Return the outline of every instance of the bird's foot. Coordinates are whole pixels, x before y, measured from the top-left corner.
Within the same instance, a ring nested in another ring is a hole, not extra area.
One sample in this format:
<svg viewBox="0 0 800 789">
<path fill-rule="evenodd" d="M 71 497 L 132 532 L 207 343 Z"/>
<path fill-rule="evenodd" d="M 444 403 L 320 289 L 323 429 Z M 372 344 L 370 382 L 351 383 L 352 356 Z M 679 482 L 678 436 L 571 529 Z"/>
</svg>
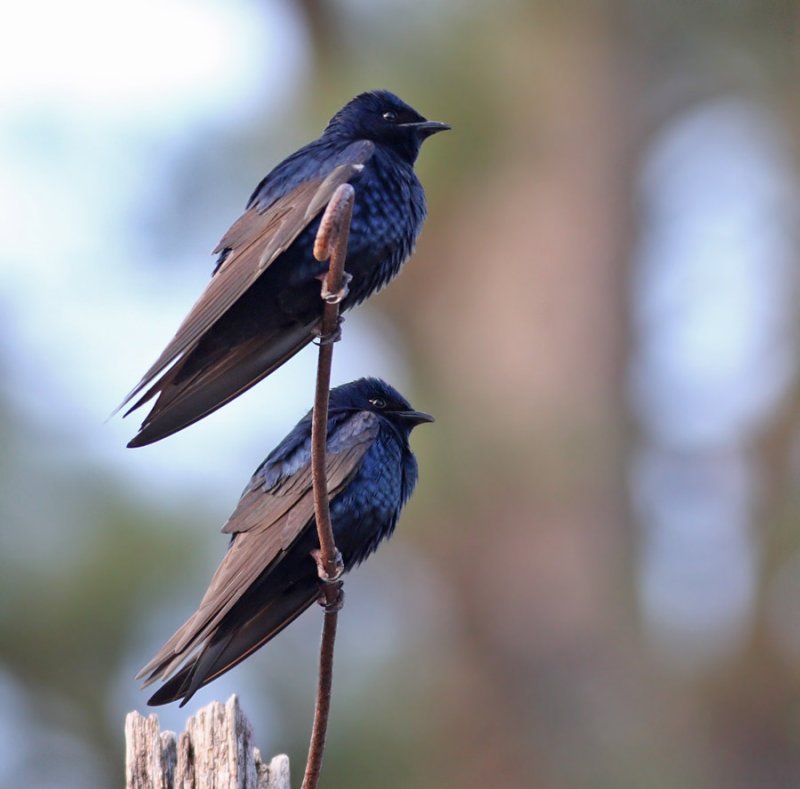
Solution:
<svg viewBox="0 0 800 789">
<path fill-rule="evenodd" d="M 315 549 L 311 551 L 311 555 L 317 566 L 317 572 L 320 579 L 324 584 L 335 584 L 339 582 L 344 572 L 345 568 L 342 556 L 337 548 L 334 559 L 335 568 L 334 573 L 330 575 L 320 549 Z"/>
<path fill-rule="evenodd" d="M 326 303 L 333 304 L 341 303 L 349 293 L 349 285 L 353 278 L 351 274 L 343 271 L 342 278 L 342 285 L 340 289 L 334 292 L 328 290 L 327 281 L 327 273 L 319 277 L 322 281 L 321 293 L 321 297 Z"/>
<path fill-rule="evenodd" d="M 344 593 L 341 578 L 345 568 L 341 554 L 337 549 L 335 556 L 335 569 L 333 573 L 329 573 L 328 569 L 319 549 L 314 549 L 311 554 L 317 565 L 317 572 L 323 586 L 318 602 L 324 609 L 326 613 L 332 613 L 341 610 L 344 604 Z"/>
<path fill-rule="evenodd" d="M 332 613 L 337 612 L 343 608 L 345 595 L 341 580 L 329 585 L 328 589 L 332 590 L 332 599 L 329 598 L 331 591 L 323 591 L 318 598 L 318 602 L 323 608 L 326 613 Z"/>
<path fill-rule="evenodd" d="M 336 328 L 331 333 L 323 334 L 319 328 L 312 329 L 312 333 L 316 336 L 317 340 L 316 344 L 320 346 L 333 344 L 341 339 L 342 335 L 341 327 L 345 319 L 344 316 L 339 315 L 337 319 L 337 323 Z"/>
</svg>

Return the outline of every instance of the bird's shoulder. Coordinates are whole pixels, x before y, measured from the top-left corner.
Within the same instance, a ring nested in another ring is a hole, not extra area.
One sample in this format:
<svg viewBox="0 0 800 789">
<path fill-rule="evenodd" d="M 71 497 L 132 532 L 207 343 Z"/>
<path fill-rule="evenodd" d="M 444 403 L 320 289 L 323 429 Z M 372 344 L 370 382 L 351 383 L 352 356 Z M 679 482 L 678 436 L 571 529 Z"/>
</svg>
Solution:
<svg viewBox="0 0 800 789">
<path fill-rule="evenodd" d="M 278 200 L 287 195 L 306 182 L 324 180 L 338 167 L 350 165 L 357 167 L 365 166 L 375 154 L 375 145 L 366 139 L 345 143 L 321 138 L 304 146 L 285 159 L 268 173 L 258 184 L 248 200 L 246 209 L 254 208 L 260 212 L 265 211 Z"/>
<path fill-rule="evenodd" d="M 225 533 L 236 533 L 249 530 L 255 527 L 265 528 L 290 515 L 293 522 L 305 522 L 312 514 L 311 429 L 310 420 L 303 420 L 268 457 L 256 471 L 245 489 L 235 510 L 222 529 Z M 336 496 L 358 471 L 367 452 L 381 431 L 381 420 L 375 413 L 363 411 L 332 414 L 328 424 L 329 431 L 326 456 L 326 466 L 329 496 Z"/>
</svg>

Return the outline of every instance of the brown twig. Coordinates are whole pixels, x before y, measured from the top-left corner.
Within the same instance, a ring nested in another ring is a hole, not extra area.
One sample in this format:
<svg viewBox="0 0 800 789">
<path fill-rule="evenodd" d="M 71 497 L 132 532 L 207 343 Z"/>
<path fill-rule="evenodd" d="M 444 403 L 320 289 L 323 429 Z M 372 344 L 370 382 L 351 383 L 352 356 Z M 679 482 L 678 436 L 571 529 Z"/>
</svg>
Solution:
<svg viewBox="0 0 800 789">
<path fill-rule="evenodd" d="M 333 349 L 333 343 L 339 339 L 339 304 L 346 294 L 346 276 L 344 269 L 354 195 L 352 186 L 343 183 L 335 192 L 324 213 L 314 245 L 314 257 L 321 261 L 330 259 L 329 269 L 323 280 L 321 295 L 325 302 L 320 329 L 320 342 L 315 397 L 312 420 L 312 455 L 311 462 L 315 513 L 320 549 L 315 553 L 320 577 L 323 581 L 324 615 L 316 706 L 311 738 L 302 789 L 316 789 L 322 765 L 331 695 L 334 647 L 339 610 L 344 602 L 340 578 L 343 568 L 341 557 L 336 548 L 331 524 L 326 469 L 327 424 Z"/>
</svg>

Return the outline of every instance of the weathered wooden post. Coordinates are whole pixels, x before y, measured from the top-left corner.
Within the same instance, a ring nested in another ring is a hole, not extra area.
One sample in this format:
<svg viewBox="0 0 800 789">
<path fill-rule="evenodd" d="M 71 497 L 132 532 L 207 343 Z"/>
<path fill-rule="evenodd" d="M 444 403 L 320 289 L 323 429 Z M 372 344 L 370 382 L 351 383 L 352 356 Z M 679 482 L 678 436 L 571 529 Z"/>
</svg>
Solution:
<svg viewBox="0 0 800 789">
<path fill-rule="evenodd" d="M 157 715 L 144 716 L 137 712 L 128 713 L 125 723 L 126 751 L 126 789 L 291 789 L 288 757 L 284 755 L 275 756 L 269 763 L 263 763 L 258 748 L 254 747 L 252 728 L 240 708 L 237 697 L 233 695 L 225 705 L 215 701 L 200 710 L 187 721 L 186 730 L 178 736 L 170 731 L 160 732 Z"/>
</svg>

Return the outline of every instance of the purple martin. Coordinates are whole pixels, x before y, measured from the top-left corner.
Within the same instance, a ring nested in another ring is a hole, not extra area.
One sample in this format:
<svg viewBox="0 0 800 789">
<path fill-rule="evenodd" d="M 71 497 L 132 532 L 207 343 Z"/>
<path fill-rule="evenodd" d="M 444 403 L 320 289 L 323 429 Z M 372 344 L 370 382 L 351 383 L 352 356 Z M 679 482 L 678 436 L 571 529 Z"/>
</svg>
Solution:
<svg viewBox="0 0 800 789">
<path fill-rule="evenodd" d="M 281 631 L 320 597 L 322 585 L 312 553 L 319 549 L 313 505 L 311 473 L 311 415 L 310 411 L 271 453 L 254 474 L 222 531 L 232 535 L 229 546 L 198 608 L 139 674 L 146 685 L 162 679 L 167 680 L 149 700 L 149 705 L 162 705 L 182 698 L 181 707 L 202 687 L 242 661 Z M 409 434 L 417 424 L 434 421 L 430 415 L 414 410 L 404 397 L 382 380 L 367 377 L 333 389 L 330 394 L 326 463 L 332 525 L 336 544 L 347 572 L 375 551 L 379 543 L 392 534 L 401 511 L 417 482 L 417 462 L 409 447 Z"/>
<path fill-rule="evenodd" d="M 425 138 L 450 127 L 446 124 L 428 120 L 389 91 L 379 90 L 358 95 L 333 116 L 321 136 L 282 161 L 256 187 L 243 214 L 224 235 L 214 252 L 219 255 L 211 280 L 165 349 L 120 406 L 124 407 L 137 398 L 125 415 L 155 398 L 155 402 L 128 447 L 143 446 L 173 434 L 218 409 L 274 371 L 318 335 L 321 314 L 320 281 L 329 266 L 313 258 L 313 246 L 322 212 L 338 186 L 349 181 L 356 191 L 346 262 L 347 273 L 352 277 L 341 310 L 355 306 L 391 281 L 411 253 L 426 217 L 425 194 L 412 168 Z"/>
</svg>

